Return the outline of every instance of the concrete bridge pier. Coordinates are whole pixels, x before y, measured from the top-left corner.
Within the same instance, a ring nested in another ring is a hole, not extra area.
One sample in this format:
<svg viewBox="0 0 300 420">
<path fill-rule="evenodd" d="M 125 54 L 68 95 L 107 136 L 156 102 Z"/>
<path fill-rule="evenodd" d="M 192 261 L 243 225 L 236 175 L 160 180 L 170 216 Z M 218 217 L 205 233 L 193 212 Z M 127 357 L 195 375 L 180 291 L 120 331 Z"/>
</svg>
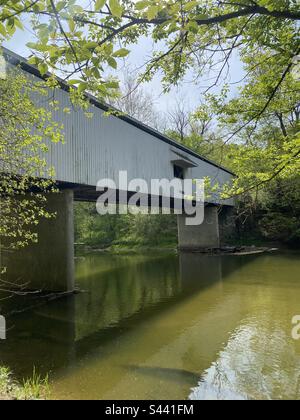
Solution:
<svg viewBox="0 0 300 420">
<path fill-rule="evenodd" d="M 42 220 L 36 228 L 38 235 L 38 244 L 32 244 L 25 248 L 14 252 L 3 252 L 3 264 L 7 269 L 7 273 L 3 274 L 3 279 L 17 285 L 21 285 L 30 290 L 37 290 L 53 292 L 74 292 L 75 284 L 74 253 L 74 218 L 73 209 L 74 195 L 72 190 L 64 190 L 57 193 L 47 195 L 47 208 L 49 212 L 57 214 L 55 218 Z"/>
<path fill-rule="evenodd" d="M 204 221 L 201 225 L 192 226 L 186 225 L 186 218 L 189 216 L 183 215 L 178 215 L 178 241 L 179 249 L 185 251 L 189 251 L 205 249 L 210 248 L 220 248 L 220 236 L 219 227 L 218 206 L 205 206 Z"/>
</svg>

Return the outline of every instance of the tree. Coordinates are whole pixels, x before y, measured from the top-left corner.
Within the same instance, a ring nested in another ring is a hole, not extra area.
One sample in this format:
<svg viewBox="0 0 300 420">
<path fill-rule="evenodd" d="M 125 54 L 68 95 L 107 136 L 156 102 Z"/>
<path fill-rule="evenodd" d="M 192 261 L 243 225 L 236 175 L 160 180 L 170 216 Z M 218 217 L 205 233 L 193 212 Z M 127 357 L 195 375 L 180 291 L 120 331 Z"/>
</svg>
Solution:
<svg viewBox="0 0 300 420">
<path fill-rule="evenodd" d="M 177 100 L 175 106 L 168 113 L 168 118 L 170 125 L 171 131 L 174 131 L 176 136 L 180 142 L 183 142 L 189 133 L 191 129 L 191 112 L 188 110 L 184 99 L 179 99 L 181 100 Z"/>
<path fill-rule="evenodd" d="M 188 110 L 185 101 L 177 101 L 176 106 L 169 113 L 169 128 L 166 132 L 166 134 L 193 150 L 197 153 L 217 162 L 220 162 L 220 156 L 218 149 L 223 143 L 222 139 L 214 131 L 214 124 L 216 117 L 214 111 L 209 102 L 210 95 L 206 94 L 201 104 L 193 111 Z M 226 165 L 224 161 L 222 165 Z"/>
<path fill-rule="evenodd" d="M 256 231 L 258 235 L 274 240 L 279 240 L 290 243 L 299 243 L 299 182 L 300 162 L 300 103 L 299 99 L 300 83 L 299 79 L 292 73 L 287 74 L 280 86 L 276 86 L 278 73 L 282 68 L 281 57 L 264 51 L 250 51 L 243 56 L 247 77 L 235 98 L 228 97 L 228 92 L 225 88 L 221 95 L 207 97 L 209 109 L 216 115 L 219 126 L 215 128 L 217 132 L 222 133 L 223 142 L 212 142 L 212 146 L 216 160 L 224 164 L 235 172 L 238 176 L 234 180 L 232 188 L 225 187 L 224 196 L 233 196 L 238 197 L 238 212 L 243 232 Z M 257 113 L 266 106 L 269 100 L 267 110 L 257 120 Z M 270 92 L 274 92 L 274 86 L 278 87 L 275 96 L 269 102 Z M 269 72 L 269 67 L 273 68 L 273 73 Z"/>
<path fill-rule="evenodd" d="M 164 130 L 164 119 L 161 115 L 159 116 L 155 106 L 153 95 L 146 91 L 142 86 L 138 85 L 136 78 L 128 68 L 124 74 L 124 80 L 122 84 L 119 97 L 114 99 L 109 100 L 110 104 L 126 114 L 140 121 L 145 124 L 160 130 Z"/>
<path fill-rule="evenodd" d="M 0 33 L 5 38 L 11 37 L 17 28 L 22 28 L 21 18 L 25 16 L 31 17 L 31 27 L 36 35 L 36 41 L 29 44 L 33 52 L 32 63 L 37 65 L 44 75 L 48 69 L 63 71 L 70 84 L 79 85 L 80 90 L 88 89 L 93 90 L 103 97 L 113 85 L 105 79 L 105 64 L 116 70 L 118 60 L 127 56 L 129 52 L 128 47 L 139 40 L 141 36 L 148 36 L 165 47 L 161 52 L 155 51 L 149 61 L 143 79 L 150 78 L 159 68 L 163 72 L 165 84 L 176 83 L 190 68 L 194 68 L 198 74 L 207 70 L 207 66 L 217 66 L 220 70 L 216 80 L 216 84 L 229 64 L 233 52 L 236 48 L 241 52 L 257 48 L 273 49 L 277 47 L 281 48 L 281 60 L 285 66 L 284 74 L 292 69 L 294 57 L 300 53 L 297 23 L 300 19 L 299 7 L 296 0 L 257 0 L 223 1 L 183 0 L 179 2 L 174 0 L 157 1 L 153 0 L 132 1 L 128 0 L 94 0 L 85 8 L 79 0 L 9 0 L 1 2 L 0 17 Z M 278 77 L 278 82 L 285 75 L 281 73 Z"/>
<path fill-rule="evenodd" d="M 119 248 L 150 247 L 176 247 L 177 243 L 177 229 L 176 216 L 172 215 L 157 215 L 143 214 L 133 215 L 129 214 L 123 215 L 118 214 L 114 215 L 109 214 L 100 216 L 97 213 L 94 205 L 87 203 L 76 203 L 75 210 L 75 234 L 76 242 L 89 246 L 101 248 L 115 247 Z M 163 238 L 160 232 L 164 232 Z"/>
<path fill-rule="evenodd" d="M 53 216 L 46 209 L 47 193 L 55 191 L 54 176 L 54 169 L 47 166 L 45 156 L 51 143 L 56 143 L 62 141 L 62 127 L 52 120 L 52 112 L 41 107 L 35 106 L 31 98 L 35 95 L 48 95 L 49 93 L 41 84 L 33 82 L 18 71 L 7 72 L 5 79 L 0 79 L 0 175 L 0 236 L 1 240 L 0 247 L 0 252 L 5 248 L 16 249 L 37 241 L 37 236 L 33 231 L 33 227 L 37 225 L 42 218 L 48 218 Z"/>
<path fill-rule="evenodd" d="M 231 167 L 238 174 L 238 178 L 234 182 L 234 188 L 230 191 L 235 195 L 256 191 L 277 177 L 286 178 L 299 171 L 300 167 L 300 103 L 299 99 L 300 89 L 300 80 L 295 79 L 292 73 L 286 75 L 270 102 L 270 93 L 274 92 L 274 86 L 276 86 L 278 73 L 282 68 L 281 57 L 264 51 L 255 53 L 251 51 L 243 56 L 246 72 L 254 66 L 255 68 L 245 79 L 244 84 L 235 98 L 228 100 L 226 92 L 222 95 L 217 97 L 210 96 L 210 107 L 217 115 L 223 138 L 227 146 L 234 137 L 237 145 L 231 157 Z M 266 108 L 265 112 L 257 120 L 257 114 Z M 223 144 L 219 153 L 222 155 L 225 149 Z M 272 74 L 269 70 L 270 66 L 273 70 Z M 266 102 L 269 102 L 267 109 Z"/>
</svg>

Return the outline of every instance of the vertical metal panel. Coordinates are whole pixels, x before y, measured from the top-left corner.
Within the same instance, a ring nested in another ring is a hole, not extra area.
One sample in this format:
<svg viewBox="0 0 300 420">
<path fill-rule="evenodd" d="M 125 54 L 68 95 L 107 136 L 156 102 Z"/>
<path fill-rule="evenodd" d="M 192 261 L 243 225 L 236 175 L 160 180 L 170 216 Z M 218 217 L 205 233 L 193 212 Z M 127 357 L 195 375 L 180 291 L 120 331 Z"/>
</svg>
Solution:
<svg viewBox="0 0 300 420">
<path fill-rule="evenodd" d="M 49 165 L 54 166 L 56 171 L 56 179 L 59 181 L 91 186 L 96 186 L 98 180 L 104 178 L 118 179 L 119 170 L 127 170 L 129 179 L 138 178 L 143 178 L 150 184 L 151 179 L 173 178 L 173 167 L 171 162 L 174 157 L 175 144 L 171 146 L 154 135 L 150 134 L 127 122 L 114 116 L 105 116 L 104 111 L 91 104 L 88 111 L 93 114 L 93 118 L 87 118 L 83 109 L 75 109 L 70 102 L 69 94 L 60 88 L 55 91 L 54 99 L 59 102 L 59 110 L 52 113 L 54 119 L 64 126 L 65 144 L 52 144 L 46 158 Z M 215 180 L 221 185 L 231 180 L 232 175 L 224 170 L 178 148 L 178 152 L 187 156 L 195 163 L 197 167 L 189 169 L 187 175 L 192 178 L 210 177 Z M 36 98 L 37 104 L 45 107 L 50 110 L 49 102 L 54 93 L 49 91 L 49 98 Z M 71 109 L 70 115 L 64 112 L 65 107 Z M 229 200 L 226 204 L 233 204 Z"/>
</svg>

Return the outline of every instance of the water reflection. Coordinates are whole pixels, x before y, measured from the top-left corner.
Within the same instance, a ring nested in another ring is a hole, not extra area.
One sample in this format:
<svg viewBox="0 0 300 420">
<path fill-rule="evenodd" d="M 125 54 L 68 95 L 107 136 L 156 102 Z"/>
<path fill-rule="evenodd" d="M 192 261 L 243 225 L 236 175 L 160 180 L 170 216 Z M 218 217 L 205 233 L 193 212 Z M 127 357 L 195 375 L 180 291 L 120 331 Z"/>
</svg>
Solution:
<svg viewBox="0 0 300 420">
<path fill-rule="evenodd" d="M 193 388 L 190 399 L 300 399 L 300 342 L 293 340 L 291 334 L 292 326 L 291 322 L 292 314 L 300 311 L 299 299 L 300 293 L 298 280 L 300 264 L 297 255 L 290 254 L 284 257 L 264 256 L 253 262 L 251 272 L 245 267 L 240 273 L 239 277 L 243 284 L 242 290 L 244 294 L 242 298 L 246 309 L 244 317 L 240 321 L 238 326 L 231 334 L 228 341 L 214 362 L 203 374 L 198 386 Z M 286 277 L 287 272 L 290 276 Z"/>
<path fill-rule="evenodd" d="M 225 348 L 220 353 L 218 358 L 204 374 L 197 387 L 193 388 L 190 399 L 300 399 L 300 355 L 296 351 L 295 346 L 291 343 L 290 336 L 286 335 L 282 329 L 276 327 L 266 331 L 259 324 L 256 317 L 245 321 L 244 325 L 238 328 L 233 334 Z"/>
<path fill-rule="evenodd" d="M 109 399 L 144 398 L 148 399 L 167 398 L 173 399 L 192 398 L 285 398 L 299 396 L 298 387 L 300 346 L 290 338 L 290 320 L 299 310 L 300 286 L 297 281 L 299 270 L 299 256 L 213 257 L 190 254 L 173 255 L 119 256 L 91 254 L 77 260 L 77 283 L 84 292 L 71 298 L 50 303 L 27 312 L 7 317 L 8 339 L 0 344 L 1 363 L 9 365 L 20 377 L 30 374 L 34 365 L 42 372 L 52 371 L 53 395 L 62 398 L 105 398 Z"/>
</svg>

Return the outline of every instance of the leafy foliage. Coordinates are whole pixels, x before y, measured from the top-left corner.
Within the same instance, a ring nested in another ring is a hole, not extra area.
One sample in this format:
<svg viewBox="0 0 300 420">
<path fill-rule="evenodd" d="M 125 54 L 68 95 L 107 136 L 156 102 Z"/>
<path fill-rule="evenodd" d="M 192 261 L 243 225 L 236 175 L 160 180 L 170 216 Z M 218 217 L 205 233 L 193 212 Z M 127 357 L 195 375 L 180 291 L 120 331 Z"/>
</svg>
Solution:
<svg viewBox="0 0 300 420">
<path fill-rule="evenodd" d="M 118 87 L 116 81 L 107 80 L 105 72 L 106 66 L 116 69 L 119 60 L 128 56 L 132 44 L 137 43 L 142 36 L 151 37 L 156 44 L 163 46 L 163 50 L 156 49 L 147 64 L 146 71 L 141 78 L 148 81 L 158 69 L 162 70 L 165 86 L 175 83 L 191 68 L 196 68 L 198 75 L 222 61 L 221 72 L 225 69 L 234 49 L 239 48 L 242 54 L 250 49 L 282 47 L 281 61 L 289 66 L 294 56 L 300 53 L 296 22 L 300 20 L 299 8 L 296 0 L 263 0 L 222 1 L 156 0 L 135 1 L 129 0 L 94 0 L 85 7 L 80 0 L 9 0 L 0 2 L 0 36 L 7 39 L 12 37 L 17 28 L 22 29 L 22 17 L 27 14 L 31 19 L 31 28 L 36 36 L 36 40 L 28 45 L 33 53 L 31 63 L 37 65 L 43 75 L 48 71 L 63 70 L 70 84 L 79 86 L 80 91 L 87 89 L 92 90 L 102 97 L 109 94 L 109 89 Z"/>
<path fill-rule="evenodd" d="M 75 234 L 76 242 L 95 247 L 105 248 L 112 247 L 130 248 L 141 247 L 160 247 L 167 246 L 176 247 L 177 243 L 177 229 L 176 216 L 168 215 L 150 215 L 146 214 L 132 215 L 112 215 L 98 216 L 94 204 L 82 203 L 76 203 L 75 210 Z"/>
<path fill-rule="evenodd" d="M 261 234 L 268 239 L 279 241 L 295 246 L 299 247 L 300 243 L 300 179 L 299 175 L 294 175 L 287 179 L 277 181 L 272 183 L 266 192 L 260 205 L 260 209 L 261 215 L 258 219 L 258 224 Z"/>
<path fill-rule="evenodd" d="M 283 179 L 289 178 L 300 171 L 300 104 L 299 100 L 300 90 L 300 80 L 295 79 L 292 74 L 288 74 L 277 88 L 272 100 L 269 104 L 265 113 L 259 115 L 269 101 L 270 92 L 274 92 L 277 81 L 277 74 L 282 72 L 284 66 L 279 58 L 264 52 L 254 54 L 250 51 L 244 58 L 246 72 L 254 65 L 255 69 L 245 80 L 244 84 L 235 98 L 226 100 L 226 93 L 217 97 L 210 97 L 210 107 L 216 113 L 223 139 L 223 144 L 220 151 L 220 159 L 222 159 L 222 149 L 228 146 L 234 136 L 235 140 L 232 150 L 230 166 L 237 173 L 238 178 L 234 180 L 233 187 L 224 192 L 229 195 L 238 195 L 257 191 L 276 177 Z M 269 67 L 273 68 L 273 73 L 268 72 Z"/>
<path fill-rule="evenodd" d="M 50 143 L 62 142 L 62 127 L 52 120 L 52 112 L 35 105 L 32 99 L 34 95 L 48 95 L 47 90 L 41 85 L 35 84 L 19 72 L 8 72 L 6 80 L 0 80 L 0 171 L 1 175 L 0 182 L 0 210 L 1 214 L 0 225 L 0 236 L 2 240 L 2 246 L 9 248 L 15 248 L 22 247 L 33 241 L 37 241 L 37 236 L 33 233 L 32 228 L 37 225 L 40 219 L 52 217 L 45 208 L 47 193 L 55 191 L 53 180 L 54 174 L 54 169 L 47 166 L 45 155 L 49 149 Z"/>
<path fill-rule="evenodd" d="M 50 393 L 49 390 L 48 376 L 42 378 L 36 371 L 34 366 L 32 377 L 23 380 L 23 384 L 19 384 L 12 379 L 12 373 L 7 367 L 0 366 L 0 399 L 9 400 L 42 400 L 48 398 Z"/>
</svg>

